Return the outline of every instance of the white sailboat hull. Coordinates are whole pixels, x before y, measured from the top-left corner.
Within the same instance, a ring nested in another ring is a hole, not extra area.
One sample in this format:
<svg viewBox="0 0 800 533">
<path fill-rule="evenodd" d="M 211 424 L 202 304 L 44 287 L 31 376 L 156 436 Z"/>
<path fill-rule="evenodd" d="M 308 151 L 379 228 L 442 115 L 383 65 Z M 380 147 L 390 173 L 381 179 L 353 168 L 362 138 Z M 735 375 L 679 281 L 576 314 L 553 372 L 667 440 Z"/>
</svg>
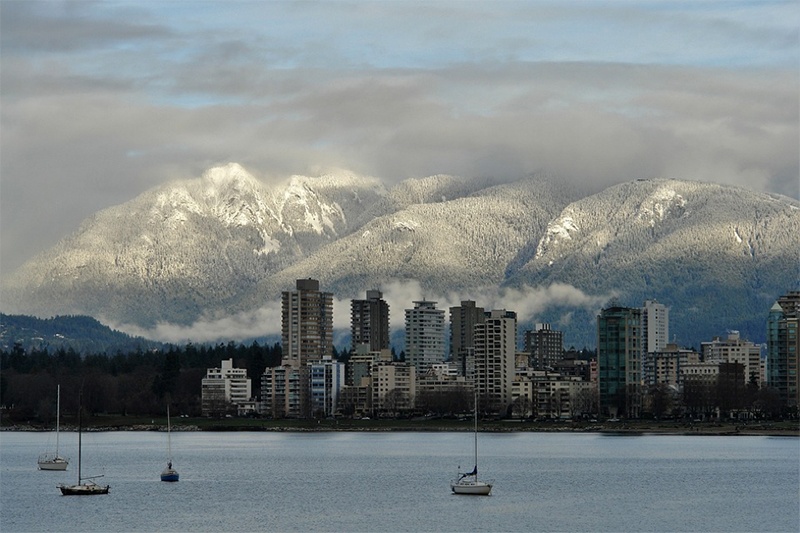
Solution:
<svg viewBox="0 0 800 533">
<path fill-rule="evenodd" d="M 42 454 L 38 460 L 38 466 L 39 470 L 56 471 L 66 471 L 68 464 L 68 459 L 62 457 L 57 455 L 49 454 Z"/>
<path fill-rule="evenodd" d="M 490 495 L 492 488 L 492 484 L 476 481 L 462 481 L 451 483 L 451 488 L 454 494 L 469 495 Z"/>
</svg>

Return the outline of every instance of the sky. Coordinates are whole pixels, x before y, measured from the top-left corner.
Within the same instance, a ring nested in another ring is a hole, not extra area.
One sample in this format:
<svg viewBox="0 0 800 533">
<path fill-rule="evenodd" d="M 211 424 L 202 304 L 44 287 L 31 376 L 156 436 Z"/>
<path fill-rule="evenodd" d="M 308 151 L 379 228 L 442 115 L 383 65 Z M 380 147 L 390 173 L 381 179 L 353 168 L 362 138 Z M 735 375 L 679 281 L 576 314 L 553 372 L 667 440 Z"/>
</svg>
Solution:
<svg viewBox="0 0 800 533">
<path fill-rule="evenodd" d="M 542 170 L 592 191 L 637 178 L 668 177 L 722 183 L 799 198 L 800 2 L 791 1 L 413 1 L 86 1 L 0 0 L 0 275 L 7 274 L 78 228 L 80 222 L 99 210 L 125 202 L 166 181 L 198 177 L 209 167 L 235 161 L 266 183 L 278 183 L 295 174 L 316 175 L 332 169 L 342 169 L 392 182 L 437 174 L 515 179 Z"/>
</svg>

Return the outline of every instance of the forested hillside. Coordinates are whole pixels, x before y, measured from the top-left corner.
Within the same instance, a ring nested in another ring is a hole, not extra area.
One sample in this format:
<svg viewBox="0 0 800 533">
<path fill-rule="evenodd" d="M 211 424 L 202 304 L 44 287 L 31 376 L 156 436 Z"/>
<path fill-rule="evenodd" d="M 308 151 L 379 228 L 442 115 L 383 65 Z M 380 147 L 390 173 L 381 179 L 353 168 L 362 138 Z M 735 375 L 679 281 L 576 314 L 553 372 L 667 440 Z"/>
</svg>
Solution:
<svg viewBox="0 0 800 533">
<path fill-rule="evenodd" d="M 9 350 L 16 345 L 27 352 L 36 350 L 53 352 L 70 349 L 79 354 L 100 353 L 124 353 L 149 350 L 163 347 L 161 343 L 130 335 L 111 329 L 90 316 L 57 316 L 45 319 L 29 316 L 0 314 L 0 349 Z"/>
</svg>

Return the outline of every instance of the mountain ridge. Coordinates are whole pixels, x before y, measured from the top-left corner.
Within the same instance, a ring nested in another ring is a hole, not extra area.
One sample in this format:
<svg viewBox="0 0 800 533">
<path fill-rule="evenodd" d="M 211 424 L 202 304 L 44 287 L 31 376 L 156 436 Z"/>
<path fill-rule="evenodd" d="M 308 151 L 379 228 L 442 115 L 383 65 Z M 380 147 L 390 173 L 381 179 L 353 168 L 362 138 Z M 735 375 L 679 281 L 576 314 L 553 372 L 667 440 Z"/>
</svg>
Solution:
<svg viewBox="0 0 800 533">
<path fill-rule="evenodd" d="M 581 331 L 566 342 L 593 345 L 593 318 L 601 300 L 618 295 L 625 305 L 638 306 L 646 299 L 656 299 L 674 308 L 671 318 L 677 339 L 688 344 L 736 328 L 757 340 L 762 338 L 767 312 L 779 295 L 798 285 L 798 251 L 800 247 L 800 201 L 721 185 L 666 178 L 629 181 L 586 196 L 547 175 L 535 175 L 516 180 L 473 180 L 445 175 L 406 180 L 388 189 L 377 179 L 343 171 L 318 177 L 296 176 L 279 185 L 266 186 L 236 163 L 210 169 L 203 176 L 159 186 L 126 203 L 99 212 L 85 220 L 78 230 L 3 279 L 3 305 L 13 312 L 36 315 L 87 314 L 117 324 L 130 324 L 145 329 L 166 323 L 187 326 L 197 321 L 236 316 L 275 301 L 300 278 L 317 277 L 324 289 L 343 299 L 362 297 L 365 290 L 413 280 L 424 291 L 457 306 L 459 297 L 513 291 L 517 298 L 507 303 L 525 308 L 520 327 L 542 320 Z M 499 296 L 481 305 L 504 305 Z M 411 299 L 394 305 L 411 306 Z"/>
</svg>

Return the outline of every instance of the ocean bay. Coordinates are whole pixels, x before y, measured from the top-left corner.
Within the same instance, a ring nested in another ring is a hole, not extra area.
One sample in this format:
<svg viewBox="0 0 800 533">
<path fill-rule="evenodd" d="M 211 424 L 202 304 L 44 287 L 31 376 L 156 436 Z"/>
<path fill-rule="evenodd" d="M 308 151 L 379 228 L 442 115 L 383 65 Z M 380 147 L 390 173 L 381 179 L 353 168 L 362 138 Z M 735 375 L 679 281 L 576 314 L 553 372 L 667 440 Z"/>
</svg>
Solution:
<svg viewBox="0 0 800 533">
<path fill-rule="evenodd" d="M 796 531 L 800 523 L 797 499 L 800 488 L 800 439 L 791 437 L 650 435 L 618 436 L 595 434 L 510 432 L 480 434 L 481 475 L 496 482 L 491 497 L 452 496 L 448 485 L 458 467 L 471 468 L 471 440 L 467 434 L 456 432 L 180 432 L 172 434 L 173 459 L 182 479 L 177 484 L 158 481 L 166 460 L 166 435 L 162 432 L 119 431 L 84 434 L 83 474 L 106 474 L 102 482 L 111 484 L 111 494 L 92 498 L 61 497 L 55 485 L 76 479 L 76 433 L 62 433 L 62 449 L 74 459 L 67 472 L 37 472 L 35 458 L 51 437 L 45 432 L 0 432 L 0 464 L 3 483 L 0 492 L 0 526 L 3 531 L 75 531 L 101 528 L 110 531 L 717 531 Z"/>
</svg>

